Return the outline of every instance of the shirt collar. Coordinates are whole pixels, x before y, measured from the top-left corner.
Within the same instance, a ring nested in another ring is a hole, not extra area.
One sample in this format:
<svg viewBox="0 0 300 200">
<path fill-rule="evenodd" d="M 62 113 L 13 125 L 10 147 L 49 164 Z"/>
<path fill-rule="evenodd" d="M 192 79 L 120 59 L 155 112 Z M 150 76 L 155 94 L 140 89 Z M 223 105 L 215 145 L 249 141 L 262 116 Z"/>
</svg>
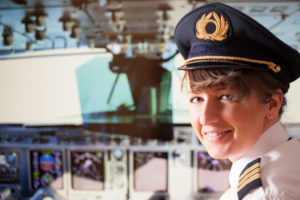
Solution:
<svg viewBox="0 0 300 200">
<path fill-rule="evenodd" d="M 253 147 L 243 156 L 238 160 L 233 163 L 231 169 L 230 173 L 229 180 L 231 187 L 237 185 L 238 183 L 239 176 L 241 172 L 247 164 L 257 158 L 273 149 L 276 146 L 288 140 L 288 134 L 286 130 L 282 124 L 278 121 L 264 132 L 262 134 L 257 141 Z"/>
</svg>

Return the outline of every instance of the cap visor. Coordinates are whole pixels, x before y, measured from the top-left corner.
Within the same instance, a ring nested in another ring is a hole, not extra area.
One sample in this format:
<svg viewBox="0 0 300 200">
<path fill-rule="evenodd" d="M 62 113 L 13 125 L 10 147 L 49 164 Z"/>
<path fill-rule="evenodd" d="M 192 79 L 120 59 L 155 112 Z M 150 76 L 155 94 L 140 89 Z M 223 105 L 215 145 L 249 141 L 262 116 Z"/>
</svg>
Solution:
<svg viewBox="0 0 300 200">
<path fill-rule="evenodd" d="M 181 70 L 188 70 L 187 66 L 185 65 L 179 67 L 176 69 Z"/>
<path fill-rule="evenodd" d="M 245 63 L 234 64 L 230 63 L 200 63 L 202 62 L 198 63 L 186 64 L 176 69 L 181 70 L 188 70 L 205 69 L 216 69 L 221 68 L 244 69 L 249 69 L 262 70 L 266 71 L 267 69 L 261 66 L 254 65 L 250 65 Z"/>
</svg>

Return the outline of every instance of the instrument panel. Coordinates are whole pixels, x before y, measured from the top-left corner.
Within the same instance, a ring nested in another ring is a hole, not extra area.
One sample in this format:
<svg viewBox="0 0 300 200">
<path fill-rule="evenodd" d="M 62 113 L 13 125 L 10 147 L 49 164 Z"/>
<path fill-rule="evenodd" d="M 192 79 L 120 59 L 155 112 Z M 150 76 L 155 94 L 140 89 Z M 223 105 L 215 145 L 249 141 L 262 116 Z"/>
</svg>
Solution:
<svg viewBox="0 0 300 200">
<path fill-rule="evenodd" d="M 1 199 L 9 199 L 34 200 L 46 198 L 52 199 L 79 200 L 114 199 L 118 200 L 169 199 L 199 199 L 203 195 L 217 199 L 222 191 L 226 189 L 227 177 L 229 173 L 230 161 L 217 161 L 210 158 L 198 141 L 190 127 L 174 127 L 174 139 L 170 141 L 161 141 L 150 139 L 133 138 L 126 135 L 110 134 L 86 130 L 81 127 L 68 128 L 54 127 L 6 127 L 0 129 L 0 177 Z M 215 179 L 214 183 L 208 181 L 213 174 Z M 214 184 L 217 182 L 224 184 Z"/>
</svg>

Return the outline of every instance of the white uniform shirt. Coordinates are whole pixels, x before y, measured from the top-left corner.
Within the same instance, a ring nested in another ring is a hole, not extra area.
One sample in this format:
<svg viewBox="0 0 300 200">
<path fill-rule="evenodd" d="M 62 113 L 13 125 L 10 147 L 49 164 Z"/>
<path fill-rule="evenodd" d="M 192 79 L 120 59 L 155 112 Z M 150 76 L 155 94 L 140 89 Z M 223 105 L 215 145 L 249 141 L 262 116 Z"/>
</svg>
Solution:
<svg viewBox="0 0 300 200">
<path fill-rule="evenodd" d="M 256 143 L 249 152 L 245 154 L 242 158 L 233 163 L 229 177 L 230 189 L 225 192 L 221 197 L 220 200 L 237 200 L 238 198 L 237 192 L 239 176 L 246 165 L 257 158 L 261 158 L 260 168 L 261 172 L 261 178 L 262 186 L 249 191 L 242 199 L 245 200 L 300 200 L 300 144 L 297 138 L 290 139 L 286 130 L 280 122 L 277 122 L 262 134 Z"/>
</svg>

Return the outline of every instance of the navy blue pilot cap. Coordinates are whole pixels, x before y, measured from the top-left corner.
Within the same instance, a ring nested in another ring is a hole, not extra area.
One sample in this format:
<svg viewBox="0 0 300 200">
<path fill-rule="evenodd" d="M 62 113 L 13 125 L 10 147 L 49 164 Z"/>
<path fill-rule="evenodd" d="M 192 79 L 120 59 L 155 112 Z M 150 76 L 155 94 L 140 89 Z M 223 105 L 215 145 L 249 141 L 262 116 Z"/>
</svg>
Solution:
<svg viewBox="0 0 300 200">
<path fill-rule="evenodd" d="M 300 56 L 299 52 L 283 42 L 260 24 L 248 16 L 234 8 L 221 3 L 211 3 L 198 8 L 185 15 L 179 22 L 176 27 L 174 37 L 177 47 L 179 51 L 185 60 L 184 65 L 178 69 L 186 70 L 229 67 L 248 68 L 260 70 L 270 70 L 277 77 L 283 81 L 289 83 L 297 79 L 300 75 Z"/>
</svg>

